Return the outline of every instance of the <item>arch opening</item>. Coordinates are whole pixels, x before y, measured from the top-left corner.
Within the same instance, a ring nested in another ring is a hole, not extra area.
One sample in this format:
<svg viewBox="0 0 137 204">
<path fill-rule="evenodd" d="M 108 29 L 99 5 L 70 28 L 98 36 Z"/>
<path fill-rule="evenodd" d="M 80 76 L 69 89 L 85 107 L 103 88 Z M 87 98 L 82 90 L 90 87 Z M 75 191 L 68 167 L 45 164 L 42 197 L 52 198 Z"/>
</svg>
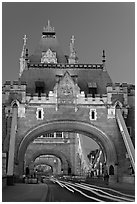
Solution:
<svg viewBox="0 0 137 204">
<path fill-rule="evenodd" d="M 109 175 L 114 175 L 114 169 L 113 165 L 110 165 L 109 170 Z"/>
<path fill-rule="evenodd" d="M 20 167 L 20 171 L 22 168 L 25 152 L 26 150 L 28 145 L 35 139 L 39 136 L 44 133 L 59 132 L 57 131 L 68 132 L 72 132 L 81 134 L 97 141 L 102 149 L 104 154 L 106 155 L 106 163 L 109 167 L 112 163 L 114 166 L 116 162 L 117 164 L 117 158 L 115 148 L 113 143 L 107 135 L 101 130 L 95 126 L 94 126 L 91 124 L 79 121 L 70 121 L 66 120 L 68 121 L 53 121 L 42 124 L 39 125 L 27 132 L 24 137 L 20 144 L 18 151 L 18 159 Z"/>
<path fill-rule="evenodd" d="M 26 167 L 27 166 L 32 163 L 33 165 L 37 159 L 43 156 L 53 156 L 53 160 L 56 160 L 56 163 L 58 158 L 60 160 L 61 168 L 64 174 L 67 174 L 68 172 L 69 166 L 71 166 L 71 165 L 63 153 L 54 149 L 42 149 L 37 151 L 30 157 L 29 158 L 26 163 Z M 38 161 L 40 162 L 39 159 Z M 55 161 L 54 162 L 55 164 Z"/>
</svg>

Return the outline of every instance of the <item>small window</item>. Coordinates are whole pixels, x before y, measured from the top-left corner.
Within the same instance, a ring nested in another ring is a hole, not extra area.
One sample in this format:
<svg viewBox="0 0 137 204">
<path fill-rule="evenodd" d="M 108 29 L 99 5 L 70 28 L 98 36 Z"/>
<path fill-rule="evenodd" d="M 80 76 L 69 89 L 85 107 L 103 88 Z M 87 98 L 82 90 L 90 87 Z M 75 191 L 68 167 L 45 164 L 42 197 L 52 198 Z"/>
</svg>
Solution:
<svg viewBox="0 0 137 204">
<path fill-rule="evenodd" d="M 88 93 L 92 95 L 93 98 L 95 98 L 95 94 L 97 94 L 97 86 L 96 82 L 89 82 L 88 85 Z"/>
<path fill-rule="evenodd" d="M 35 84 L 35 92 L 38 93 L 38 97 L 41 97 L 41 94 L 45 92 L 45 86 L 44 82 L 40 81 L 36 81 Z"/>
<path fill-rule="evenodd" d="M 62 132 L 56 132 L 56 138 L 62 138 L 62 134 L 63 136 Z"/>
<path fill-rule="evenodd" d="M 40 109 L 38 112 L 38 117 L 40 120 L 42 116 L 41 111 Z"/>
<path fill-rule="evenodd" d="M 97 114 L 95 109 L 90 109 L 90 120 L 96 120 L 97 119 L 96 114 Z"/>
<path fill-rule="evenodd" d="M 95 119 L 95 111 L 90 112 L 92 113 L 92 119 Z"/>
<path fill-rule="evenodd" d="M 44 116 L 43 108 L 37 108 L 36 114 L 36 118 L 39 120 L 43 120 Z"/>
</svg>

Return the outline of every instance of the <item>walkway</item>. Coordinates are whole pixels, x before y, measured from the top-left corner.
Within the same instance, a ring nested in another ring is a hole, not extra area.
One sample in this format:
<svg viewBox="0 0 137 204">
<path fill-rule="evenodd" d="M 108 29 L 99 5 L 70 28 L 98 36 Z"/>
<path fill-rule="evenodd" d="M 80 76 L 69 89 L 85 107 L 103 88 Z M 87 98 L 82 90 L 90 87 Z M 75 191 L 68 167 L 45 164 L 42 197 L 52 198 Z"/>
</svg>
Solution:
<svg viewBox="0 0 137 204">
<path fill-rule="evenodd" d="M 16 184 L 13 186 L 6 186 L 2 191 L 2 202 L 44 202 L 46 199 L 48 190 L 48 186 L 45 184 Z"/>
</svg>

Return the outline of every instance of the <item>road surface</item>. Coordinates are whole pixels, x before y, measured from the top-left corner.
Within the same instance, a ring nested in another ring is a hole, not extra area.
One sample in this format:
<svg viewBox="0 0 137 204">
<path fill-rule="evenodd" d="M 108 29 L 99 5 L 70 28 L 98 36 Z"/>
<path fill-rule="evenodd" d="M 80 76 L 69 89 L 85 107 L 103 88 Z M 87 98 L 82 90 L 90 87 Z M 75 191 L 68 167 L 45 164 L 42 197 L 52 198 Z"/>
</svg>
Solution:
<svg viewBox="0 0 137 204">
<path fill-rule="evenodd" d="M 54 178 L 50 178 L 52 179 L 45 180 L 44 183 L 32 184 L 16 184 L 13 186 L 8 186 L 3 189 L 2 194 L 2 201 L 5 202 L 133 202 L 135 201 L 135 197 L 134 195 L 130 195 L 119 192 L 113 189 L 108 188 L 89 184 L 82 182 L 78 182 L 61 180 Z"/>
<path fill-rule="evenodd" d="M 121 193 L 112 189 L 108 189 L 103 187 L 98 187 L 94 185 L 90 185 L 85 183 L 76 183 L 63 181 L 55 179 L 50 179 L 52 180 L 46 181 L 46 183 L 48 186 L 48 192 L 47 196 L 46 201 L 51 202 L 133 202 L 134 200 L 134 196 Z"/>
</svg>

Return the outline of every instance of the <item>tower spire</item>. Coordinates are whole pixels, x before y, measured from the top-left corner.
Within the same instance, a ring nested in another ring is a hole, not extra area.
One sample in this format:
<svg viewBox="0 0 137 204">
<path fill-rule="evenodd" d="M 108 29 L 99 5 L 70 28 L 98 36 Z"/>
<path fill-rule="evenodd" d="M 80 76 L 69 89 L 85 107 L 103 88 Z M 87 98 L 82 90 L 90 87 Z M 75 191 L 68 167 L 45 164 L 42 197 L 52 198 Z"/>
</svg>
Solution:
<svg viewBox="0 0 137 204">
<path fill-rule="evenodd" d="M 69 60 L 69 64 L 75 64 L 76 63 L 78 59 L 76 55 L 75 46 L 75 38 L 73 34 L 70 41 L 70 51 Z"/>
<path fill-rule="evenodd" d="M 27 40 L 27 36 L 25 35 L 24 34 L 23 41 L 23 47 L 21 55 L 21 57 L 24 57 L 25 56 L 25 52 Z"/>
<path fill-rule="evenodd" d="M 21 53 L 20 62 L 20 68 L 19 77 L 21 77 L 22 73 L 26 66 L 26 59 L 25 61 L 26 53 L 26 49 L 27 51 L 26 47 L 27 41 L 27 37 L 28 36 L 24 35 L 23 40 L 23 48 Z"/>
</svg>

